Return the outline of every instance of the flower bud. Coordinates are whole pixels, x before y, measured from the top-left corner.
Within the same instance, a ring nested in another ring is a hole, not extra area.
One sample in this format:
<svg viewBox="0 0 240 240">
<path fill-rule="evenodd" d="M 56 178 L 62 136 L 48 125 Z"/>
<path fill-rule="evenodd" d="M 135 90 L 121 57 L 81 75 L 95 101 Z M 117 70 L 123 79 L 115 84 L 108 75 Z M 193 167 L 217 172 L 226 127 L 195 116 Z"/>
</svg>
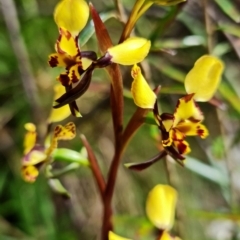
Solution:
<svg viewBox="0 0 240 240">
<path fill-rule="evenodd" d="M 134 102 L 138 107 L 145 109 L 153 109 L 156 99 L 157 98 L 156 95 L 150 87 L 141 73 L 141 68 L 136 65 L 134 65 L 132 69 L 131 74 L 134 80 L 133 79 L 131 90 L 133 96 Z"/>
<path fill-rule="evenodd" d="M 153 225 L 162 230 L 168 230 L 172 228 L 174 220 L 175 212 L 177 197 L 177 193 L 175 189 L 171 187 L 171 186 L 158 184 L 150 191 L 147 198 L 146 207 L 146 212 L 149 219 L 153 224 Z"/>
<path fill-rule="evenodd" d="M 144 59 L 147 55 L 150 49 L 151 43 L 150 41 L 144 38 L 135 37 L 131 37 L 126 40 L 122 43 L 112 47 L 108 49 L 107 53 L 110 55 L 111 59 L 112 62 L 124 65 L 132 65 L 140 62 L 144 60 Z"/>
<path fill-rule="evenodd" d="M 89 14 L 89 7 L 85 0 L 61 0 L 55 8 L 54 15 L 54 19 L 59 28 L 63 28 L 68 30 L 73 36 L 77 36 L 79 33 L 85 26 L 88 20 Z"/>
<path fill-rule="evenodd" d="M 208 55 L 204 55 L 195 62 L 194 66 L 187 75 L 185 79 L 185 88 L 187 93 L 190 94 L 194 93 L 194 100 L 203 102 L 208 101 L 212 98 L 221 80 L 221 77 L 224 67 L 223 63 L 216 57 Z"/>
</svg>

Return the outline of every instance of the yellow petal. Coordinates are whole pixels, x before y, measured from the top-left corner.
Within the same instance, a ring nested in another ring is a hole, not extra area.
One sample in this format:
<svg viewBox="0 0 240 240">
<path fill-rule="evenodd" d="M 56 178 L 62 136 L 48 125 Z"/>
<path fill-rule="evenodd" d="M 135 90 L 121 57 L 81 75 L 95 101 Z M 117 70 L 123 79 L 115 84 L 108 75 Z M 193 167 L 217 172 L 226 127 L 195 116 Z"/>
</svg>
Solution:
<svg viewBox="0 0 240 240">
<path fill-rule="evenodd" d="M 167 231 L 164 231 L 160 239 L 158 240 L 182 240 L 178 237 L 174 237 L 170 235 Z"/>
<path fill-rule="evenodd" d="M 67 66 L 65 60 L 65 55 L 57 53 L 49 55 L 49 59 L 48 62 L 51 67 L 65 67 Z"/>
<path fill-rule="evenodd" d="M 133 79 L 131 90 L 135 104 L 139 107 L 146 109 L 153 109 L 156 99 L 157 98 L 155 93 L 152 90 L 141 73 L 141 68 L 136 65 L 134 65 L 132 69 L 131 74 L 134 80 Z"/>
<path fill-rule="evenodd" d="M 160 229 L 164 230 L 168 230 L 172 228 L 174 220 L 175 212 L 177 197 L 177 191 L 173 188 L 170 186 L 166 185 L 158 184 L 150 191 L 147 198 L 146 207 L 146 212 L 148 217 L 153 224 L 155 226 Z"/>
<path fill-rule="evenodd" d="M 32 150 L 29 154 L 24 156 L 22 160 L 22 165 L 24 166 L 35 165 L 42 162 L 46 160 L 47 157 L 43 150 Z"/>
<path fill-rule="evenodd" d="M 209 134 L 209 133 L 206 127 L 202 124 L 189 121 L 185 121 L 187 122 L 182 122 L 177 125 L 176 127 L 179 131 L 183 133 L 187 136 L 195 136 L 197 135 L 201 137 L 202 138 L 206 138 Z"/>
<path fill-rule="evenodd" d="M 108 240 L 132 240 L 130 239 L 125 238 L 118 236 L 120 235 L 117 235 L 111 231 L 110 231 L 108 235 Z"/>
<path fill-rule="evenodd" d="M 73 139 L 76 135 L 76 128 L 74 123 L 72 122 L 67 123 L 65 126 L 60 125 L 56 126 L 54 132 L 54 138 L 58 139 L 59 140 L 69 140 Z"/>
<path fill-rule="evenodd" d="M 48 157 L 49 157 L 54 150 L 55 149 L 56 149 L 58 144 L 58 140 L 69 140 L 73 139 L 76 135 L 76 127 L 74 123 L 72 122 L 70 122 L 65 125 L 66 126 L 58 125 L 56 126 L 54 130 L 54 135 L 52 139 L 51 143 L 49 147 L 45 152 Z"/>
<path fill-rule="evenodd" d="M 117 63 L 124 65 L 132 65 L 140 62 L 144 60 L 144 59 L 147 55 L 150 49 L 151 43 L 149 40 L 142 38 L 135 37 L 131 37 L 126 40 L 122 43 L 108 49 L 108 52 L 111 57 L 111 61 Z"/>
<path fill-rule="evenodd" d="M 219 84 L 221 80 L 221 77 L 224 67 L 223 63 L 216 57 L 208 55 L 205 55 L 200 58 L 195 62 L 194 66 L 187 75 L 185 79 L 185 88 L 187 93 L 189 94 L 194 93 L 194 99 L 197 101 L 202 101 L 202 102 L 210 100 L 213 96 L 216 91 Z"/>
<path fill-rule="evenodd" d="M 60 31 L 60 36 L 56 44 L 56 49 L 57 53 L 64 54 L 64 53 L 72 57 L 79 55 L 80 55 L 79 50 L 78 44 L 77 40 L 74 39 L 70 32 L 63 28 L 61 28 Z M 71 65 L 75 62 L 74 59 L 73 59 L 70 58 L 65 60 L 67 66 Z"/>
<path fill-rule="evenodd" d="M 36 179 L 39 174 L 39 172 L 37 168 L 31 165 L 29 166 L 27 166 L 23 167 L 21 172 L 22 174 L 23 179 L 27 182 L 31 183 L 35 182 Z"/>
<path fill-rule="evenodd" d="M 87 58 L 82 58 L 82 66 L 83 70 L 86 70 L 91 64 L 92 62 L 93 61 Z"/>
<path fill-rule="evenodd" d="M 178 151 L 178 153 L 182 155 L 183 154 L 185 155 L 191 152 L 191 149 L 187 141 L 180 140 L 182 141 L 176 140 L 178 141 L 173 140 L 174 144 Z"/>
<path fill-rule="evenodd" d="M 187 95 L 179 99 L 178 101 L 174 115 L 174 120 L 173 127 L 176 127 L 177 125 L 180 121 L 184 121 L 188 119 L 194 122 L 199 122 L 203 120 L 204 118 L 204 117 L 201 111 L 193 99 L 194 94 L 190 95 Z"/>
<path fill-rule="evenodd" d="M 83 68 L 82 67 L 82 63 L 76 63 L 76 64 L 70 67 L 69 71 L 68 76 L 71 81 L 71 83 L 75 83 L 79 81 L 81 76 L 80 77 L 79 69 Z"/>
<path fill-rule="evenodd" d="M 166 231 L 164 231 L 160 239 L 158 240 L 173 240 L 170 234 Z"/>
<path fill-rule="evenodd" d="M 169 6 L 176 5 L 182 2 L 186 2 L 186 0 L 152 0 L 150 1 L 158 5 L 165 6 Z"/>
<path fill-rule="evenodd" d="M 36 132 L 36 128 L 34 124 L 32 123 L 26 123 L 24 126 L 27 131 L 26 135 L 25 133 L 24 144 L 24 155 L 25 155 L 33 148 L 36 143 L 37 134 Z"/>
<path fill-rule="evenodd" d="M 77 36 L 79 33 L 85 26 L 88 20 L 89 14 L 89 7 L 87 3 L 83 0 L 61 0 L 55 8 L 54 15 L 54 19 L 59 28 L 64 28 L 68 30 L 73 36 Z"/>
<path fill-rule="evenodd" d="M 50 117 L 49 115 L 48 121 L 49 123 L 54 122 L 58 122 L 63 120 L 68 117 L 71 113 L 68 105 L 64 105 L 63 107 L 55 109 L 53 107 L 51 110 Z M 54 94 L 54 99 L 56 99 L 63 95 L 65 92 L 65 87 L 59 84 L 56 84 L 54 88 L 55 96 Z"/>
</svg>

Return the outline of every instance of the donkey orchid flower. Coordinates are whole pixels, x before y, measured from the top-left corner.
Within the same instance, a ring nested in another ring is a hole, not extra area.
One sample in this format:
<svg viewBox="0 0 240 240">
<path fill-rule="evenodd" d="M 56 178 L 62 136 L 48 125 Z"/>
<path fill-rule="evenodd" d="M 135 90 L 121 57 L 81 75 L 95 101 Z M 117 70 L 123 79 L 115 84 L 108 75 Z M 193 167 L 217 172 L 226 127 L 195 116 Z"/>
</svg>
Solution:
<svg viewBox="0 0 240 240">
<path fill-rule="evenodd" d="M 76 129 L 74 123 L 70 122 L 64 126 L 60 125 L 56 126 L 54 132 L 50 146 L 46 147 L 47 146 L 42 146 L 37 143 L 37 137 L 36 128 L 34 124 L 30 123 L 25 124 L 25 128 L 27 131 L 24 141 L 24 155 L 22 159 L 22 176 L 25 181 L 33 183 L 36 179 L 39 174 L 39 168 L 45 163 L 49 163 L 51 155 L 57 147 L 59 140 L 70 140 L 74 138 L 76 134 Z"/>
</svg>

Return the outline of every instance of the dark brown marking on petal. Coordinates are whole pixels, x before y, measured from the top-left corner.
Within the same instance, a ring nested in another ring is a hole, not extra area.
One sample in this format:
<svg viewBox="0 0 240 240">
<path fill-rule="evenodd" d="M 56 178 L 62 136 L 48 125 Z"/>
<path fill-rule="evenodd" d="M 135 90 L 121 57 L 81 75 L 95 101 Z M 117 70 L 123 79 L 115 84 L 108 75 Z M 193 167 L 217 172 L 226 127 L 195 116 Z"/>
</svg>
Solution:
<svg viewBox="0 0 240 240">
<path fill-rule="evenodd" d="M 68 57 L 65 58 L 64 61 L 67 67 L 65 68 L 68 70 L 73 66 L 76 64 L 76 59 L 73 57 L 68 56 Z"/>
<path fill-rule="evenodd" d="M 81 52 L 78 42 L 78 36 L 76 36 L 74 40 L 75 41 L 75 45 L 77 49 L 77 53 L 76 56 L 79 56 L 81 59 Z"/>
<path fill-rule="evenodd" d="M 72 37 L 71 33 L 67 30 L 65 30 L 61 28 L 59 29 L 60 35 L 61 38 L 63 34 L 68 40 Z"/>
<path fill-rule="evenodd" d="M 58 79 L 61 83 L 63 86 L 68 86 L 70 83 L 71 82 L 67 74 L 66 73 L 64 74 L 60 74 L 58 78 Z"/>
<path fill-rule="evenodd" d="M 198 125 L 197 128 L 197 135 L 201 136 L 200 137 L 204 136 L 204 129 L 200 129 L 202 128 Z"/>
<path fill-rule="evenodd" d="M 50 60 L 48 62 L 51 67 L 55 67 L 59 64 L 58 59 L 58 57 L 56 56 L 50 56 Z"/>
<path fill-rule="evenodd" d="M 174 115 L 169 113 L 162 113 L 160 116 L 162 120 L 162 121 L 167 120 L 174 120 Z"/>
<path fill-rule="evenodd" d="M 189 94 L 183 97 L 186 103 L 192 100 L 192 99 L 195 94 L 196 93 L 191 93 L 193 94 Z"/>
<path fill-rule="evenodd" d="M 67 124 L 66 127 L 71 133 L 75 134 L 76 130 L 75 132 L 76 129 L 74 123 L 71 122 Z"/>
<path fill-rule="evenodd" d="M 178 150 L 179 154 L 182 154 L 186 151 L 187 147 L 183 142 L 184 141 L 178 141 L 178 145 L 176 146 Z"/>
<path fill-rule="evenodd" d="M 194 117 L 190 117 L 189 119 L 188 117 L 188 120 L 194 123 L 197 123 L 202 121 L 202 118 L 201 120 L 199 119 L 195 119 Z"/>
<path fill-rule="evenodd" d="M 76 75 L 75 72 L 75 70 L 73 70 L 72 69 L 70 78 L 72 83 L 75 83 L 79 81 L 79 80 Z"/>
<path fill-rule="evenodd" d="M 54 135 L 57 136 L 59 135 L 59 132 L 60 134 L 62 130 L 61 125 L 57 125 L 54 130 Z"/>
</svg>

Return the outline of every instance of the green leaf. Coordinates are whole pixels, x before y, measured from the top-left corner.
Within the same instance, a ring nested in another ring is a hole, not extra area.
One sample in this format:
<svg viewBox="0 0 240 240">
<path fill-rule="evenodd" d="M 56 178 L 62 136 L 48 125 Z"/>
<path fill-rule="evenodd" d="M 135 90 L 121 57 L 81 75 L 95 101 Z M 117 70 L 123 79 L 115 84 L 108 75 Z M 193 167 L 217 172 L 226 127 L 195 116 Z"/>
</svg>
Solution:
<svg viewBox="0 0 240 240">
<path fill-rule="evenodd" d="M 224 156 L 224 151 L 225 153 L 223 138 L 220 136 L 215 139 L 213 141 L 211 145 L 211 151 L 213 155 L 216 159 L 222 159 Z"/>
<path fill-rule="evenodd" d="M 186 48 L 194 46 L 199 46 L 203 45 L 204 46 L 206 42 L 204 38 L 201 36 L 196 35 L 193 35 L 185 37 L 182 39 L 175 39 L 177 38 L 171 39 L 162 39 L 158 41 L 156 41 L 151 49 L 152 51 L 166 48 L 169 49 L 173 49 Z"/>
<path fill-rule="evenodd" d="M 66 174 L 77 169 L 82 165 L 79 164 L 74 162 L 59 170 L 51 171 L 48 172 L 48 177 L 51 178 L 56 178 Z"/>
<path fill-rule="evenodd" d="M 225 21 L 224 23 L 220 23 L 218 28 L 216 28 L 226 33 L 228 33 L 237 37 L 240 37 L 240 28 L 238 24 L 226 23 Z"/>
<path fill-rule="evenodd" d="M 212 55 L 216 56 L 220 58 L 225 54 L 229 52 L 230 52 L 232 47 L 231 48 L 230 44 L 226 43 L 221 43 L 217 44 L 214 48 L 212 52 Z"/>
<path fill-rule="evenodd" d="M 52 190 L 57 193 L 67 198 L 70 198 L 70 194 L 68 192 L 59 180 L 60 179 L 49 179 L 49 181 L 48 182 Z"/>
<path fill-rule="evenodd" d="M 173 67 L 168 64 L 163 60 L 158 57 L 150 57 L 149 60 L 150 64 L 151 64 L 159 70 L 161 71 L 161 73 L 179 82 L 184 82 L 186 74 L 182 71 L 175 68 L 177 67 Z"/>
<path fill-rule="evenodd" d="M 237 94 L 233 88 L 230 84 L 231 83 L 225 82 L 227 81 L 222 81 L 218 89 L 221 94 L 231 105 L 234 109 L 240 113 L 240 99 Z"/>
<path fill-rule="evenodd" d="M 81 47 L 84 46 L 91 37 L 95 32 L 93 21 L 91 20 L 83 30 L 80 34 L 79 39 L 79 44 Z M 103 22 L 105 22 L 111 18 L 117 18 L 115 12 L 112 11 L 110 12 L 100 14 L 100 17 Z"/>
<path fill-rule="evenodd" d="M 240 219 L 240 215 L 238 214 L 226 213 L 220 212 L 198 211 L 192 211 L 193 215 L 197 216 L 198 217 L 211 220 L 218 219 L 229 219 L 233 221 L 239 221 Z"/>
<path fill-rule="evenodd" d="M 83 152 L 80 153 L 73 150 L 72 150 L 65 148 L 59 148 L 54 150 L 52 157 L 53 156 L 54 161 L 62 161 L 74 163 L 77 163 L 84 166 L 89 166 L 89 163 L 87 158 L 85 154 L 83 154 Z"/>
<path fill-rule="evenodd" d="M 223 187 L 227 187 L 229 183 L 228 176 L 226 175 L 221 171 L 211 166 L 205 164 L 200 161 L 200 160 L 187 156 L 186 159 L 186 161 L 184 165 L 187 168 L 201 176 L 218 184 Z"/>
<path fill-rule="evenodd" d="M 215 1 L 222 10 L 224 12 L 233 20 L 238 23 L 240 22 L 240 12 L 238 11 L 236 6 L 234 6 L 233 2 L 228 0 L 215 0 Z"/>
<path fill-rule="evenodd" d="M 201 19 L 195 17 L 194 14 L 191 16 L 185 12 L 184 11 L 180 11 L 182 12 L 178 15 L 177 19 L 181 21 L 189 30 L 192 34 L 193 35 L 201 36 L 206 37 L 206 32 L 204 22 L 200 20 Z"/>
</svg>

